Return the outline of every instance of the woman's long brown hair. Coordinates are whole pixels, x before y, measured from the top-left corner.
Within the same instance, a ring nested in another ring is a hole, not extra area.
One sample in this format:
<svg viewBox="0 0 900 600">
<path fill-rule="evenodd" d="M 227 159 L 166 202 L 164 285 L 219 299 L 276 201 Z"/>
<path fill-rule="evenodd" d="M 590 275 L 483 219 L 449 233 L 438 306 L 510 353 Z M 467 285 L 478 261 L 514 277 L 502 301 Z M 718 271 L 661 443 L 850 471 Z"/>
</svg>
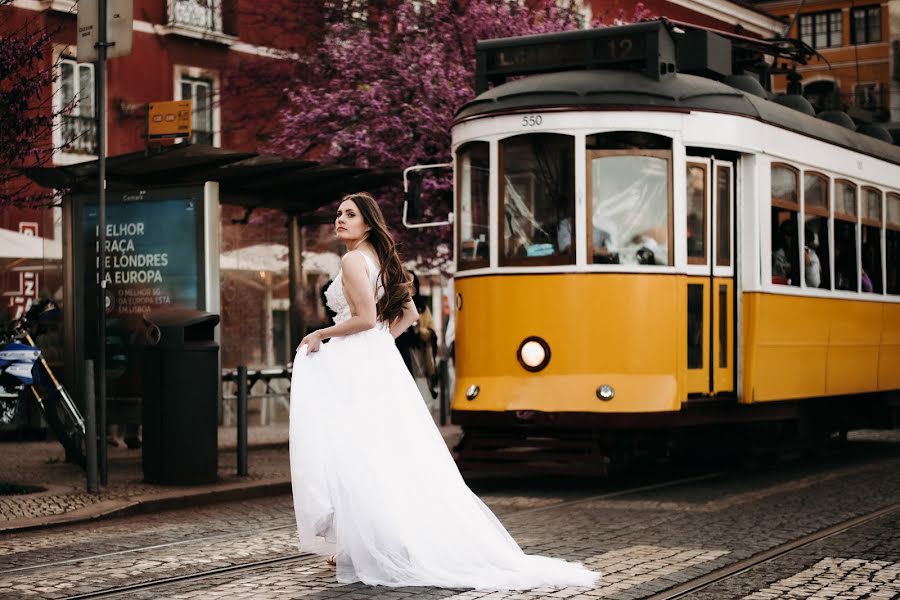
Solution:
<svg viewBox="0 0 900 600">
<path fill-rule="evenodd" d="M 379 274 L 385 293 L 376 305 L 376 312 L 381 321 L 391 323 L 402 315 L 404 305 L 411 297 L 412 277 L 402 266 L 396 249 L 396 245 L 388 230 L 383 214 L 374 198 L 369 193 L 361 192 L 345 196 L 342 201 L 350 200 L 355 203 L 366 224 L 371 227 L 366 239 L 376 251 L 382 269 Z"/>
</svg>

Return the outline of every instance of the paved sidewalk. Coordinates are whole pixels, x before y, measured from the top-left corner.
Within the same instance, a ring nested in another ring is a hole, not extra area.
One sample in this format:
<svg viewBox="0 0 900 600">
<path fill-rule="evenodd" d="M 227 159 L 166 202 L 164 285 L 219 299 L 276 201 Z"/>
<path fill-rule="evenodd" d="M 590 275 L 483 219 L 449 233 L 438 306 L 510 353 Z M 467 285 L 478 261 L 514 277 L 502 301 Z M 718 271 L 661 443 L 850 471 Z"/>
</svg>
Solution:
<svg viewBox="0 0 900 600">
<path fill-rule="evenodd" d="M 190 486 L 169 486 L 144 483 L 140 450 L 130 450 L 122 446 L 109 448 L 108 486 L 102 486 L 99 494 L 87 494 L 85 472 L 78 467 L 64 462 L 64 451 L 58 442 L 0 442 L 0 484 L 43 487 L 45 491 L 20 495 L 0 495 L 0 533 L 89 520 L 116 514 L 127 514 L 213 502 L 287 493 L 290 489 L 290 477 L 287 423 L 262 427 L 250 427 L 248 432 L 249 450 L 249 476 L 237 477 L 236 427 L 219 428 L 219 442 L 218 483 Z M 459 439 L 459 428 L 448 426 L 440 429 L 451 447 Z"/>
</svg>

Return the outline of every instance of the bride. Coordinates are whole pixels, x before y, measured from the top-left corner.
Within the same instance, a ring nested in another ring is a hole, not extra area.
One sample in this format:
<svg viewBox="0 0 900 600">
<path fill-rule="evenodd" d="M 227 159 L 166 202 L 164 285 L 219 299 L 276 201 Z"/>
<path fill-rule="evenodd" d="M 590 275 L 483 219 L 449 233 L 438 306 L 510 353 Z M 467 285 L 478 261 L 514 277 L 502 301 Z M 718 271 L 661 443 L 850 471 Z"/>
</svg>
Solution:
<svg viewBox="0 0 900 600">
<path fill-rule="evenodd" d="M 393 341 L 419 317 L 410 295 L 410 277 L 404 271 L 380 209 L 371 194 L 359 193 L 346 196 L 339 206 L 335 223 L 336 235 L 350 250 L 342 258 L 341 271 L 325 294 L 329 307 L 337 313 L 334 326 L 310 333 L 300 343 L 293 367 L 290 414 L 290 454 L 293 495 L 301 550 L 328 556 L 340 583 L 362 582 L 371 585 L 498 589 L 520 589 L 595 585 L 600 575 L 577 564 L 524 553 L 493 514 L 465 484 Z"/>
</svg>

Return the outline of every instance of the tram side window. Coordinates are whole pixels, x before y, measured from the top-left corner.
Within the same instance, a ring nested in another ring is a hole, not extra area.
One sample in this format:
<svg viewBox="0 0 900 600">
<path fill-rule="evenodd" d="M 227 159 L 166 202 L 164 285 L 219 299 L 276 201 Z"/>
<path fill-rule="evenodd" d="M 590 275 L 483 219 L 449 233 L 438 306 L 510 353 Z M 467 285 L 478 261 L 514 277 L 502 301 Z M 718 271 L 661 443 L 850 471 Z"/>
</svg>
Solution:
<svg viewBox="0 0 900 600">
<path fill-rule="evenodd" d="M 716 265 L 721 266 L 730 266 L 731 262 L 731 212 L 732 170 L 731 166 L 717 166 L 716 171 L 717 199 L 717 235 L 716 240 L 717 256 Z"/>
<path fill-rule="evenodd" d="M 671 161 L 671 140 L 662 136 L 638 132 L 616 132 L 587 136 L 589 207 L 589 260 L 595 264 L 652 265 L 672 265 Z"/>
<path fill-rule="evenodd" d="M 771 175 L 771 204 L 772 284 L 800 286 L 799 271 L 798 218 L 799 209 L 798 196 L 798 172 L 788 166 L 773 165 Z"/>
<path fill-rule="evenodd" d="M 872 188 L 863 188 L 861 211 L 861 263 L 862 269 L 860 275 L 862 292 L 881 294 L 883 290 L 882 281 L 881 238 L 881 210 L 882 194 L 879 190 Z"/>
<path fill-rule="evenodd" d="M 830 260 L 828 239 L 828 225 L 830 205 L 829 197 L 830 185 L 828 178 L 816 173 L 804 173 L 804 230 L 803 269 L 805 285 L 810 288 L 819 288 L 830 289 Z"/>
<path fill-rule="evenodd" d="M 488 266 L 490 241 L 489 226 L 489 146 L 488 142 L 472 142 L 461 147 L 457 153 L 457 167 L 458 179 L 457 186 L 459 198 L 459 221 L 458 228 L 459 268 L 464 269 Z"/>
<path fill-rule="evenodd" d="M 501 173 L 500 184 L 503 201 L 501 229 L 503 237 L 500 258 L 501 265 L 530 264 L 568 264 L 574 262 L 574 138 L 570 136 L 544 133 L 518 136 L 504 140 L 500 145 Z"/>
<path fill-rule="evenodd" d="M 686 183 L 687 187 L 686 194 L 686 241 L 688 261 L 691 264 L 706 264 L 706 199 L 707 175 L 705 165 L 693 164 L 687 164 Z"/>
<path fill-rule="evenodd" d="M 857 186 L 851 182 L 842 180 L 836 182 L 834 234 L 834 245 L 835 277 L 834 288 L 838 290 L 858 291 L 857 253 L 856 246 L 857 196 Z"/>
<path fill-rule="evenodd" d="M 886 289 L 888 294 L 900 295 L 900 193 L 888 193 L 886 200 Z"/>
</svg>

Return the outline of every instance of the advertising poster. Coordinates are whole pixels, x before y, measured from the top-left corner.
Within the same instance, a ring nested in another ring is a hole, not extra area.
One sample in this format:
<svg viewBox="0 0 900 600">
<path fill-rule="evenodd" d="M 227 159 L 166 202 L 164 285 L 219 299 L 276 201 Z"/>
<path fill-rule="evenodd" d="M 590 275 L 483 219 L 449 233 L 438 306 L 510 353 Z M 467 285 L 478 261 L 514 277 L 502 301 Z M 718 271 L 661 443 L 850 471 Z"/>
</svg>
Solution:
<svg viewBox="0 0 900 600">
<path fill-rule="evenodd" d="M 108 389 L 110 396 L 137 397 L 141 396 L 140 357 L 146 328 L 142 319 L 145 314 L 156 309 L 171 306 L 198 308 L 199 302 L 198 232 L 199 202 L 194 198 L 174 198 L 107 203 L 106 214 L 106 292 Z M 98 211 L 96 205 L 85 204 L 83 218 L 85 254 L 85 337 L 88 349 L 96 348 L 96 306 L 99 258 L 98 251 Z"/>
</svg>

